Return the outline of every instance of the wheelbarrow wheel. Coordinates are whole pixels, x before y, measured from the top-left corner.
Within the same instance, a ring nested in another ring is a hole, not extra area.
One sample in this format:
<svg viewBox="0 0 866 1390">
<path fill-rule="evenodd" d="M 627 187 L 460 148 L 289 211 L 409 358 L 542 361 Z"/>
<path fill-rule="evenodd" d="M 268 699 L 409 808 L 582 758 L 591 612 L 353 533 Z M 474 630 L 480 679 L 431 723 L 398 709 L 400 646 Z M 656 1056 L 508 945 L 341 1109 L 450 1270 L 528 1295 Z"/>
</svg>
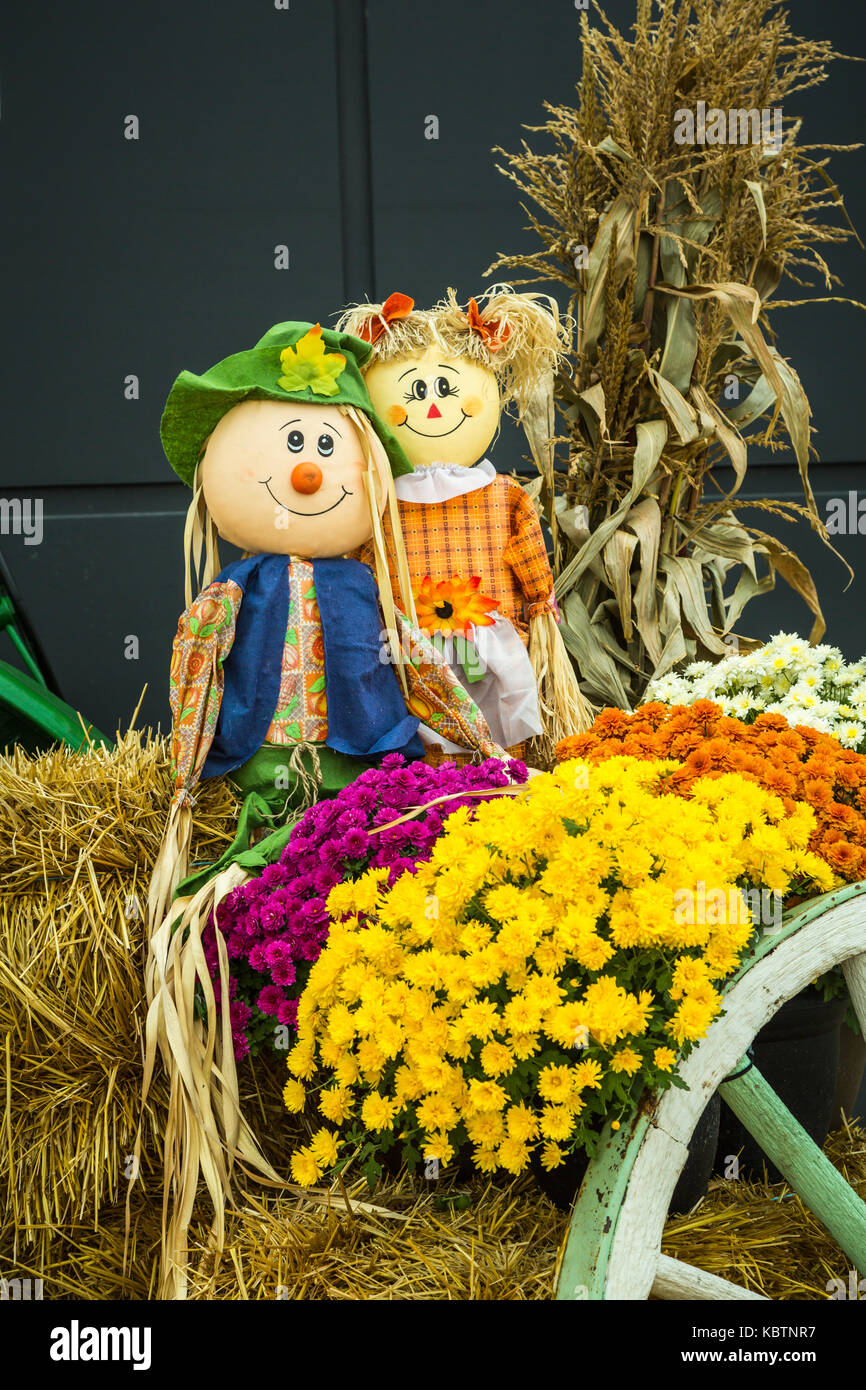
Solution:
<svg viewBox="0 0 866 1390">
<path fill-rule="evenodd" d="M 785 1002 L 825 971 L 841 963 L 860 1028 L 866 1035 L 866 880 L 816 900 L 786 917 L 778 933 L 764 933 L 724 991 L 724 1011 L 678 1069 L 688 1089 L 673 1088 L 641 1109 L 615 1133 L 607 1128 L 578 1193 L 560 1261 L 555 1297 L 560 1300 L 643 1300 L 651 1297 L 684 1300 L 763 1300 L 765 1296 L 660 1253 L 665 1220 L 695 1125 L 716 1090 L 859 1271 L 866 1271 L 866 1206 L 793 1117 L 748 1059 L 748 1050 L 757 1033 Z"/>
</svg>

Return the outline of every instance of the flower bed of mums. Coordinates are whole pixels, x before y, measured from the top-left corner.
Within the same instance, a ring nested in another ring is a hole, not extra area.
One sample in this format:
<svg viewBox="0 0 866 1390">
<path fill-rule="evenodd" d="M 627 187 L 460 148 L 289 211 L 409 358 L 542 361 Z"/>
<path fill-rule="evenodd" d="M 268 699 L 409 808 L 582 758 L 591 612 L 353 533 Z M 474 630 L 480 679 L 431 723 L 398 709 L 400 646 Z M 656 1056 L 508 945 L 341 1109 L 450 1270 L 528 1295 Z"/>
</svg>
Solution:
<svg viewBox="0 0 866 1390">
<path fill-rule="evenodd" d="M 839 648 L 823 644 L 815 646 L 795 634 L 779 633 L 764 645 L 744 654 L 733 654 L 716 663 L 701 660 L 649 683 L 644 698 L 647 703 L 662 702 L 669 705 L 689 705 L 706 698 L 718 704 L 724 713 L 750 723 L 767 710 L 784 716 L 790 725 L 803 725 L 834 736 L 845 748 L 866 752 L 866 658 L 847 664 Z"/>
<path fill-rule="evenodd" d="M 556 750 L 559 761 L 575 758 L 595 763 L 616 756 L 675 760 L 679 765 L 665 781 L 670 791 L 689 796 L 697 779 L 736 772 L 782 798 L 787 810 L 805 802 L 816 812 L 810 845 L 844 881 L 855 882 L 866 876 L 866 756 L 842 747 L 835 737 L 803 725 L 793 726 L 779 713 L 762 713 L 751 723 L 724 715 L 720 706 L 702 698 L 689 706 L 646 703 L 631 716 L 617 709 L 603 710 L 587 733 L 561 741 Z"/>
<path fill-rule="evenodd" d="M 334 797 L 317 802 L 298 821 L 278 862 L 266 867 L 260 875 L 233 889 L 220 904 L 218 918 L 230 962 L 230 1018 L 236 1059 L 277 1044 L 282 1029 L 295 1027 L 298 997 L 327 937 L 330 921 L 325 901 L 331 888 L 372 868 L 382 870 L 390 883 L 428 857 L 448 815 L 462 806 L 472 807 L 489 792 L 527 781 L 527 770 L 523 762 L 488 760 L 473 766 L 458 767 L 449 761 L 435 768 L 421 762 L 407 763 L 400 754 L 389 754 Z M 216 940 L 211 916 L 203 937 L 205 955 L 213 980 L 219 979 Z"/>
<path fill-rule="evenodd" d="M 327 906 L 333 920 L 327 943 L 313 966 L 298 1007 L 298 1039 L 288 1057 L 287 1108 L 312 1122 L 311 1138 L 291 1156 L 292 1178 L 308 1185 L 354 1158 L 373 1183 L 389 1150 L 413 1167 L 422 1159 L 446 1163 L 463 1150 L 481 1172 L 521 1173 L 536 1151 L 546 1169 L 557 1168 L 571 1151 L 593 1151 L 605 1119 L 617 1126 L 645 1092 L 677 1084 L 674 1068 L 722 1010 L 721 985 L 736 969 L 754 931 L 739 894 L 744 887 L 793 888 L 805 896 L 829 890 L 836 880 L 825 862 L 807 849 L 816 818 L 804 803 L 787 810 L 781 799 L 736 772 L 693 782 L 686 798 L 665 788 L 673 763 L 619 757 L 599 765 L 572 761 L 531 780 L 525 787 L 449 817 L 426 862 L 388 886 L 388 869 L 379 867 L 331 890 Z M 712 885 L 726 909 L 683 913 L 683 893 Z"/>
</svg>

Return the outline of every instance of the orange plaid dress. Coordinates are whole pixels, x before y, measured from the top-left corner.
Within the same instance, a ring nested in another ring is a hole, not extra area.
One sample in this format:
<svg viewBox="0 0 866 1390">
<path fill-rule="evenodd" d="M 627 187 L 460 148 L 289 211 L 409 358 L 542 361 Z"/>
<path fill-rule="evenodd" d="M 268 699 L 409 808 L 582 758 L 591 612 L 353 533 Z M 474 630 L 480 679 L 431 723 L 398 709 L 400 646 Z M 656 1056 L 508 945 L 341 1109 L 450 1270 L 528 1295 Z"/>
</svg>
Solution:
<svg viewBox="0 0 866 1390">
<path fill-rule="evenodd" d="M 413 589 L 429 574 L 436 582 L 459 575 L 481 577 L 481 591 L 497 599 L 498 613 L 509 619 L 527 644 L 529 619 L 554 609 L 553 581 L 542 531 L 534 506 L 521 485 L 500 474 L 487 485 L 438 503 L 398 502 Z M 383 519 L 392 585 L 397 594 L 397 576 L 389 517 Z M 365 547 L 361 558 L 373 565 L 372 546 Z"/>
</svg>

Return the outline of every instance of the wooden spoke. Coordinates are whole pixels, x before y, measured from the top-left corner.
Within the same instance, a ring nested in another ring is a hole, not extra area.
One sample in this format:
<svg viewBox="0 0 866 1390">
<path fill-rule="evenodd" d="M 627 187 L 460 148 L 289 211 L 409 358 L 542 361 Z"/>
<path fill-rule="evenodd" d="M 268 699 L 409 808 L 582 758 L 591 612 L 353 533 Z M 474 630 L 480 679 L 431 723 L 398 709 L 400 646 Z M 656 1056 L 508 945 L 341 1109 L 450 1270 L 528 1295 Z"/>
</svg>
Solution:
<svg viewBox="0 0 866 1390">
<path fill-rule="evenodd" d="M 866 1269 L 866 1206 L 782 1102 L 754 1065 L 736 1079 L 720 1085 L 720 1094 L 792 1187 L 842 1248 L 858 1269 Z"/>
<path fill-rule="evenodd" d="M 765 1296 L 746 1289 L 727 1280 L 706 1272 L 694 1266 L 661 1254 L 659 1258 L 657 1273 L 651 1291 L 653 1297 L 670 1300 L 757 1301 L 769 1301 Z"/>
<path fill-rule="evenodd" d="M 851 958 L 843 963 L 842 967 L 853 1008 L 859 1024 L 862 1036 L 866 1037 L 866 953 L 862 953 L 857 956 Z"/>
</svg>

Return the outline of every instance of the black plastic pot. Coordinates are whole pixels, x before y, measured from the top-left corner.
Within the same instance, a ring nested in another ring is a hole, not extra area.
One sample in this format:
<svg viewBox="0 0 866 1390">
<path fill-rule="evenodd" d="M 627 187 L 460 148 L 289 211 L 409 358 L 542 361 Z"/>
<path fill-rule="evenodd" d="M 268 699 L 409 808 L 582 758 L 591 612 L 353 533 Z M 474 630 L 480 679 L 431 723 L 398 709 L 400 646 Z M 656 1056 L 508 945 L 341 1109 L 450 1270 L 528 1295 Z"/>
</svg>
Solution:
<svg viewBox="0 0 866 1390">
<path fill-rule="evenodd" d="M 700 1116 L 689 1145 L 689 1154 L 672 1196 L 668 1212 L 675 1214 L 690 1211 L 706 1193 L 713 1169 L 713 1161 L 716 1153 L 720 1112 L 720 1099 L 716 1093 Z M 589 1165 L 589 1158 L 582 1153 L 572 1155 L 559 1167 L 548 1172 L 543 1168 L 537 1155 L 533 1155 L 531 1169 L 538 1185 L 556 1206 L 564 1210 L 570 1209 Z"/>
<path fill-rule="evenodd" d="M 844 998 L 825 1002 L 819 991 L 811 985 L 782 1006 L 776 1015 L 756 1036 L 753 1046 L 753 1064 L 817 1145 L 823 1145 L 830 1127 L 839 1061 L 839 1038 L 846 1007 Z M 779 1182 L 782 1176 L 726 1104 L 722 1105 L 715 1168 L 721 1176 L 733 1177 L 731 1159 L 738 1157 L 737 1176 L 750 1180 L 762 1180 L 766 1164 L 768 1182 Z"/>
</svg>

